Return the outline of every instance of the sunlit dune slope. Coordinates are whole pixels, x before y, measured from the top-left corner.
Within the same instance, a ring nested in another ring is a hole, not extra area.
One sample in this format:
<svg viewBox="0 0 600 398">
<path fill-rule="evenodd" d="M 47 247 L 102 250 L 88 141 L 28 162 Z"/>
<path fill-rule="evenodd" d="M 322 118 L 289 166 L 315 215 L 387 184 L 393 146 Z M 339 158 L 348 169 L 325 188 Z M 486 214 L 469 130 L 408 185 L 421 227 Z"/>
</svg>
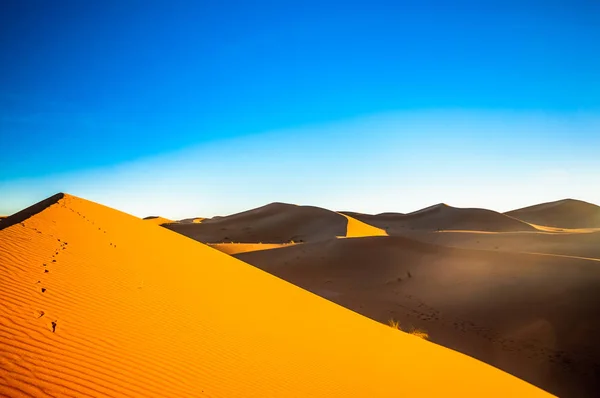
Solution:
<svg viewBox="0 0 600 398">
<path fill-rule="evenodd" d="M 7 219 L 0 227 L 0 364 L 0 396 L 48 396 L 271 397 L 397 397 L 400 393 L 412 396 L 545 396 L 545 392 L 476 360 L 377 323 L 309 293 L 213 249 L 132 216 L 83 199 L 59 194 Z"/>
<path fill-rule="evenodd" d="M 370 237 L 315 242 L 278 249 L 237 254 L 236 257 L 344 306 L 382 322 L 394 318 L 407 328 L 416 327 L 427 331 L 432 341 L 468 354 L 493 365 L 560 396 L 577 397 L 600 396 L 600 320 L 600 261 L 548 255 L 534 255 L 482 250 L 469 250 L 433 245 L 402 237 Z"/>
<path fill-rule="evenodd" d="M 143 220 L 159 225 L 161 225 L 167 223 L 171 223 L 174 221 L 163 217 L 157 216 L 148 216 L 150 217 L 145 217 Z"/>
<path fill-rule="evenodd" d="M 200 224 L 184 223 L 165 225 L 167 228 L 201 242 L 210 243 L 267 243 L 271 244 L 282 243 L 315 241 L 343 236 L 381 235 L 386 232 L 352 219 L 349 224 L 347 216 L 326 209 L 310 206 L 300 206 L 282 203 L 272 203 L 262 207 L 223 217 L 215 217 L 203 220 Z"/>
<path fill-rule="evenodd" d="M 513 231 L 532 231 L 536 229 L 524 222 L 491 210 L 475 208 L 458 208 L 442 204 L 438 204 L 408 214 L 394 213 L 383 213 L 379 215 L 367 215 L 358 213 L 344 212 L 361 221 L 385 230 L 391 235 L 401 234 L 406 231 L 419 230 L 435 231 L 440 230 L 469 230 L 502 232 Z"/>
<path fill-rule="evenodd" d="M 527 207 L 507 212 L 506 215 L 531 223 L 545 226 L 561 228 L 600 228 L 600 206 L 579 200 L 566 199 L 558 201 L 545 203 Z"/>
<path fill-rule="evenodd" d="M 387 234 L 384 230 L 365 223 L 345 214 L 341 214 L 347 218 L 347 230 L 345 236 L 350 238 L 351 237 L 379 236 L 386 236 Z"/>
</svg>

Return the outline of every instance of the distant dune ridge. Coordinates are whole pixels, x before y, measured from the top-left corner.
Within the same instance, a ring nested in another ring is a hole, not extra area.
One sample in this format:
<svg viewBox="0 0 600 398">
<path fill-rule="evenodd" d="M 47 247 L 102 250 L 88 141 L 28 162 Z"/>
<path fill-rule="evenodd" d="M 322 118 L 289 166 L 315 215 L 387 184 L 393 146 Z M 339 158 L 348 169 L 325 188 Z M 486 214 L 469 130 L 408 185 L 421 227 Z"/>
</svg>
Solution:
<svg viewBox="0 0 600 398">
<path fill-rule="evenodd" d="M 163 217 L 157 216 L 149 216 L 142 219 L 152 223 L 160 225 L 169 223 L 173 223 L 173 220 L 168 219 Z"/>
<path fill-rule="evenodd" d="M 468 357 L 372 321 L 292 285 L 218 251 L 124 213 L 70 195 L 58 194 L 6 219 L 0 227 L 0 363 L 0 396 L 51 396 L 264 397 L 342 397 L 455 396 L 541 397 L 549 394 L 506 373 Z"/>
<path fill-rule="evenodd" d="M 600 228 L 600 206 L 579 200 L 569 199 L 565 199 L 557 201 L 544 203 L 506 212 L 506 215 L 534 224 L 553 227 L 564 228 Z"/>
<path fill-rule="evenodd" d="M 167 228 L 196 240 L 207 243 L 225 243 L 229 242 L 278 244 L 292 242 L 306 242 L 347 236 L 349 230 L 351 236 L 359 235 L 363 233 L 372 234 L 385 234 L 385 231 L 351 220 L 349 225 L 348 217 L 329 210 L 311 206 L 300 206 L 282 203 L 272 203 L 265 206 L 224 217 L 215 217 L 203 220 L 200 224 L 181 223 L 165 225 Z"/>
<path fill-rule="evenodd" d="M 394 213 L 384 213 L 377 215 L 370 215 L 348 212 L 344 213 L 364 222 L 386 230 L 390 234 L 396 234 L 412 230 L 473 230 L 503 232 L 514 231 L 532 231 L 536 229 L 525 222 L 491 210 L 475 208 L 457 208 L 441 203 L 408 214 Z"/>
<path fill-rule="evenodd" d="M 196 218 L 190 218 L 179 220 L 178 219 L 177 223 L 199 223 L 203 222 L 206 218 L 198 217 L 194 217 Z"/>
</svg>

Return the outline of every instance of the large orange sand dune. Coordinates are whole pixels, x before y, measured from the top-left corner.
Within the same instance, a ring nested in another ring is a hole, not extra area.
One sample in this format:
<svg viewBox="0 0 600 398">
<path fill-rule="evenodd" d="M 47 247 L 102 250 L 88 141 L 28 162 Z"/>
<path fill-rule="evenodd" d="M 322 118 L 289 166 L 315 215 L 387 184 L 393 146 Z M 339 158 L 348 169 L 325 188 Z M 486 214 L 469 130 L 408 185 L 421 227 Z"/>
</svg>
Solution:
<svg viewBox="0 0 600 398">
<path fill-rule="evenodd" d="M 3 222 L 0 231 L 0 396 L 46 396 L 269 397 L 367 397 L 430 396 L 517 397 L 548 396 L 543 391 L 481 362 L 369 320 L 211 248 L 121 212 L 79 198 L 60 194 Z"/>
</svg>

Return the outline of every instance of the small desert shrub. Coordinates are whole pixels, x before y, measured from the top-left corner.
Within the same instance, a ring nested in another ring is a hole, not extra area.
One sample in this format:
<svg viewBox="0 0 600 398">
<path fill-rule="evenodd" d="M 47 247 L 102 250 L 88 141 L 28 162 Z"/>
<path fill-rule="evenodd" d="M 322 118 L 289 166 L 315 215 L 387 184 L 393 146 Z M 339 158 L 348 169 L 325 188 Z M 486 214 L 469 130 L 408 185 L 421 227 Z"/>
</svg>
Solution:
<svg viewBox="0 0 600 398">
<path fill-rule="evenodd" d="M 429 339 L 429 336 L 427 332 L 421 329 L 412 329 L 412 330 L 408 332 L 408 333 L 420 338 L 427 340 Z"/>
<path fill-rule="evenodd" d="M 388 325 L 393 328 L 396 329 L 401 330 L 400 324 L 399 321 L 395 321 L 394 319 L 390 319 L 388 322 Z"/>
<path fill-rule="evenodd" d="M 391 319 L 388 321 L 388 325 L 393 328 L 407 333 L 423 339 L 428 341 L 429 337 L 429 336 L 427 332 L 421 329 L 412 328 L 409 330 L 403 330 L 400 325 L 399 321 L 393 320 L 395 319 Z"/>
</svg>

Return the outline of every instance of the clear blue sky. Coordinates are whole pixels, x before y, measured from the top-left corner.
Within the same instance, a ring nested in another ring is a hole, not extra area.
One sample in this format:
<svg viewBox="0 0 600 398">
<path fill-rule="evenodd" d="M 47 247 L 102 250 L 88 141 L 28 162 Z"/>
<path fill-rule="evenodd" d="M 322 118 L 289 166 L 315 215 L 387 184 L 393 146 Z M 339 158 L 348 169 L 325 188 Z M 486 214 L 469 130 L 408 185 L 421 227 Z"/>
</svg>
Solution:
<svg viewBox="0 0 600 398">
<path fill-rule="evenodd" d="M 594 0 L 554 1 L 259 1 L 78 1 L 4 0 L 0 6 L 0 213 L 11 213 L 57 191 L 65 191 L 114 206 L 137 215 L 152 211 L 176 217 L 227 213 L 279 200 L 364 211 L 409 211 L 438 202 L 505 209 L 538 201 L 574 197 L 600 203 L 600 3 Z M 504 195 L 495 180 L 530 193 Z"/>
</svg>

